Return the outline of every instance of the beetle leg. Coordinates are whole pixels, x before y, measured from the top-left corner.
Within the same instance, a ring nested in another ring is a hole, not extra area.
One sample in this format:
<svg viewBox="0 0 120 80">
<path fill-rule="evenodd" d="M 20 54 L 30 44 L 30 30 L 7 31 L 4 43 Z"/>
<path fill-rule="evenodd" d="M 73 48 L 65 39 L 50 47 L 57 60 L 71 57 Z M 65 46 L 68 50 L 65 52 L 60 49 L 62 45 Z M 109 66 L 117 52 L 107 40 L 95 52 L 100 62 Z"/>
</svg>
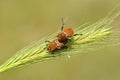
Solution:
<svg viewBox="0 0 120 80">
<path fill-rule="evenodd" d="M 68 43 L 70 41 L 71 43 L 71 37 L 68 37 L 67 40 Z"/>
<path fill-rule="evenodd" d="M 72 36 L 82 35 L 84 34 L 75 34 Z"/>
<path fill-rule="evenodd" d="M 66 38 L 69 40 L 72 38 L 70 37 Z"/>
<path fill-rule="evenodd" d="M 51 42 L 48 40 L 44 41 L 47 42 Z"/>
<path fill-rule="evenodd" d="M 51 41 L 46 40 L 45 43 L 46 43 L 46 47 L 45 48 L 49 47 L 48 46 L 48 43 Z"/>
<path fill-rule="evenodd" d="M 65 49 L 67 49 L 69 47 L 66 45 L 62 47 Z"/>
</svg>

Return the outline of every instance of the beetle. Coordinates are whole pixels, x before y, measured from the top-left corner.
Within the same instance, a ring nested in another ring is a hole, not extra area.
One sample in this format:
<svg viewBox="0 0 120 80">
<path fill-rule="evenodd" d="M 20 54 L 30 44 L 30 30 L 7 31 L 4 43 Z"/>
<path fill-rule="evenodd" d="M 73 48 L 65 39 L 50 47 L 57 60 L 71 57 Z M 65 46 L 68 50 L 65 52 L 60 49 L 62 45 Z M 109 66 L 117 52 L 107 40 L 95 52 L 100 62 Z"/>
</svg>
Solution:
<svg viewBox="0 0 120 80">
<path fill-rule="evenodd" d="M 73 34 L 73 29 L 68 27 L 69 28 L 63 28 L 63 29 L 57 36 L 59 41 L 65 43 L 70 39 Z"/>
<path fill-rule="evenodd" d="M 63 43 L 59 42 L 58 37 L 56 37 L 51 41 L 50 41 L 48 45 L 47 50 L 52 51 L 54 51 L 62 48 L 64 45 Z"/>
<path fill-rule="evenodd" d="M 65 28 L 64 27 L 64 22 L 62 17 L 62 22 L 61 31 L 57 36 L 60 42 L 63 42 L 64 44 L 67 43 L 67 42 L 73 34 L 74 33 L 73 29 L 69 27 Z"/>
</svg>

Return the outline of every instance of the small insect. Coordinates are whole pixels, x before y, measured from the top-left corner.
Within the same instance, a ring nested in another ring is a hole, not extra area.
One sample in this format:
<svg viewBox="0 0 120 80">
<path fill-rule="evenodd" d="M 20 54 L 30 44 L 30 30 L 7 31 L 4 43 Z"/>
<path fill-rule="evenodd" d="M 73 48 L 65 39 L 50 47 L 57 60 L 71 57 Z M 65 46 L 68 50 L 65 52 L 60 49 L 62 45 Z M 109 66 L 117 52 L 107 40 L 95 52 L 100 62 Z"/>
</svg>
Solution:
<svg viewBox="0 0 120 80">
<path fill-rule="evenodd" d="M 62 18 L 62 22 L 61 31 L 53 40 L 48 43 L 48 45 L 47 50 L 52 51 L 60 49 L 66 46 L 66 44 L 70 38 L 73 34 L 73 29 L 68 27 L 69 28 L 64 28 L 64 22 Z"/>
<path fill-rule="evenodd" d="M 65 43 L 63 44 L 67 43 L 67 42 L 73 34 L 73 29 L 68 27 L 69 28 L 64 28 L 64 22 L 62 18 L 62 22 L 61 31 L 57 36 L 59 41 Z"/>
<path fill-rule="evenodd" d="M 71 28 L 63 28 L 63 30 L 61 30 L 61 31 L 57 36 L 59 41 L 64 43 L 65 42 L 69 40 L 73 34 L 73 29 Z"/>
<path fill-rule="evenodd" d="M 60 49 L 65 45 L 63 43 L 59 42 L 58 37 L 57 37 L 55 38 L 51 41 L 50 41 L 48 45 L 47 50 L 52 51 Z"/>
</svg>

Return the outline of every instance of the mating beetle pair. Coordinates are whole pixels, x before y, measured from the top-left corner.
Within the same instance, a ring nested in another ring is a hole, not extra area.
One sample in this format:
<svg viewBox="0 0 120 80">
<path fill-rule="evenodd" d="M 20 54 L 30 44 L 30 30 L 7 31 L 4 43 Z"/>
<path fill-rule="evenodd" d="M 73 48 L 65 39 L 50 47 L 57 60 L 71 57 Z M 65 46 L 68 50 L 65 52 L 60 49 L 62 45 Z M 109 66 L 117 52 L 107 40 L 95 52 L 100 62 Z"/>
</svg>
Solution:
<svg viewBox="0 0 120 80">
<path fill-rule="evenodd" d="M 62 22 L 61 31 L 53 40 L 48 43 L 47 50 L 49 51 L 53 51 L 58 50 L 66 46 L 66 44 L 70 38 L 72 35 L 73 37 L 73 33 L 74 33 L 72 28 L 67 27 L 69 28 L 64 28 L 64 22 L 62 18 Z"/>
</svg>

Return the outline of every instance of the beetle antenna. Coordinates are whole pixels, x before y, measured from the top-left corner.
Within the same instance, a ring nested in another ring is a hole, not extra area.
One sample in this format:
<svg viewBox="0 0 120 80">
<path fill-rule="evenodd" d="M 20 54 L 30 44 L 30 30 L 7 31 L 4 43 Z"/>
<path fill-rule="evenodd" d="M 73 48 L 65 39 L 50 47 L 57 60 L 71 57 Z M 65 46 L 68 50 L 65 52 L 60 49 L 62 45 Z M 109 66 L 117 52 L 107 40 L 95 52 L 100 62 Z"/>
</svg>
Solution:
<svg viewBox="0 0 120 80">
<path fill-rule="evenodd" d="M 62 23 L 61 30 L 63 30 L 65 24 L 64 23 L 64 19 L 63 18 L 61 19 Z"/>
<path fill-rule="evenodd" d="M 62 25 L 61 26 L 61 30 L 63 30 L 65 23 L 69 16 L 66 17 L 61 19 Z"/>
</svg>

